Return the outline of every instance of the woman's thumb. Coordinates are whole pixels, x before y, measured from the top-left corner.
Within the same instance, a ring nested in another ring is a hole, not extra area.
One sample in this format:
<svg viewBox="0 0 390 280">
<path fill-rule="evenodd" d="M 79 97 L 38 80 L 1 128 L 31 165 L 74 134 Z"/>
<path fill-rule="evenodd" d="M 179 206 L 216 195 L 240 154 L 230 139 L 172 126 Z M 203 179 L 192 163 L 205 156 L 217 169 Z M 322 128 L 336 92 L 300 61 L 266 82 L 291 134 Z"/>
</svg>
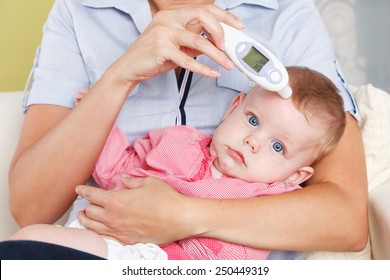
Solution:
<svg viewBox="0 0 390 280">
<path fill-rule="evenodd" d="M 132 189 L 139 188 L 143 186 L 143 182 L 142 178 L 135 178 L 130 176 L 126 174 L 123 174 L 122 176 L 122 180 L 124 187 L 129 188 L 127 189 Z"/>
</svg>

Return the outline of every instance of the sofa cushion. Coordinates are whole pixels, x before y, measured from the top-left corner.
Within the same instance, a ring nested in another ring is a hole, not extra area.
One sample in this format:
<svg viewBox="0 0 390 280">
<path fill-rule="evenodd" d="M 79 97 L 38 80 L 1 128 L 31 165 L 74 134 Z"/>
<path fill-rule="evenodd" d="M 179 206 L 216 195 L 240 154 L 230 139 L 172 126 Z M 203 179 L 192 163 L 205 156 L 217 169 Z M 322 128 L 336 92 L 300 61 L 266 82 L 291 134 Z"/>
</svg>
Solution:
<svg viewBox="0 0 390 280">
<path fill-rule="evenodd" d="M 367 169 L 367 173 L 369 185 L 369 192 L 383 183 L 390 179 L 390 95 L 382 90 L 376 88 L 370 84 L 356 88 L 353 93 L 362 116 L 361 129 L 362 127 L 362 134 L 365 150 Z"/>
<path fill-rule="evenodd" d="M 0 129 L 2 137 L 0 137 L 0 153 L 1 157 L 0 164 L 0 205 L 2 205 L 0 213 L 0 219 L 1 223 L 0 232 L 0 240 L 3 240 L 7 238 L 18 229 L 17 225 L 9 211 L 8 202 L 8 171 L 11 159 L 16 148 L 17 143 L 23 119 L 22 107 L 21 107 L 23 95 L 21 91 L 16 92 L 0 92 Z"/>
<path fill-rule="evenodd" d="M 385 182 L 390 180 L 390 95 L 382 90 L 375 88 L 371 83 L 363 86 L 357 87 L 350 86 L 349 89 L 354 97 L 359 110 L 361 114 L 361 126 L 362 136 L 364 144 L 367 168 L 368 184 L 368 191 L 371 192 L 376 188 Z M 366 247 L 362 252 L 308 252 L 303 254 L 303 258 L 308 259 L 371 259 L 371 247 L 369 241 Z"/>
</svg>

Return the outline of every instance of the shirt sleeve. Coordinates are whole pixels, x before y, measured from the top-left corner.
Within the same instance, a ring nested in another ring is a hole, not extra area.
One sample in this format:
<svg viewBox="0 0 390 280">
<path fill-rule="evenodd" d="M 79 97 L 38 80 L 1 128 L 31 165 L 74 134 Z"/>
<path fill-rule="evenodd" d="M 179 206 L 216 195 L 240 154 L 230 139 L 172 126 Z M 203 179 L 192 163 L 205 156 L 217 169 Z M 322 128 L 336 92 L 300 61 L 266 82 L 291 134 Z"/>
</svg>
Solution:
<svg viewBox="0 0 390 280">
<path fill-rule="evenodd" d="M 32 72 L 31 89 L 26 89 L 23 107 L 25 111 L 31 104 L 50 104 L 62 106 L 70 108 L 74 106 L 74 97 L 77 92 L 90 85 L 73 26 L 71 13 L 66 1 L 57 0 L 53 5 L 43 29 L 43 36 L 35 58 Z"/>
</svg>

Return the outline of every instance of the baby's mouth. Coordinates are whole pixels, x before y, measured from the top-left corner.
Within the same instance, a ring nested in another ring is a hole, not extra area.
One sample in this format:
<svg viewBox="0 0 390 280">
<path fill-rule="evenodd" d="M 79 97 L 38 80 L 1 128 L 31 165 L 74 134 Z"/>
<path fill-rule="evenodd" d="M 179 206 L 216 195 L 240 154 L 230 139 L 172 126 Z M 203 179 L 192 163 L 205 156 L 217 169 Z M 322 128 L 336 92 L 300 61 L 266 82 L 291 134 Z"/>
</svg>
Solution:
<svg viewBox="0 0 390 280">
<path fill-rule="evenodd" d="M 233 149 L 232 150 L 229 146 L 227 149 L 228 156 L 229 155 L 236 163 L 246 165 L 245 163 L 245 159 L 242 153 Z"/>
</svg>

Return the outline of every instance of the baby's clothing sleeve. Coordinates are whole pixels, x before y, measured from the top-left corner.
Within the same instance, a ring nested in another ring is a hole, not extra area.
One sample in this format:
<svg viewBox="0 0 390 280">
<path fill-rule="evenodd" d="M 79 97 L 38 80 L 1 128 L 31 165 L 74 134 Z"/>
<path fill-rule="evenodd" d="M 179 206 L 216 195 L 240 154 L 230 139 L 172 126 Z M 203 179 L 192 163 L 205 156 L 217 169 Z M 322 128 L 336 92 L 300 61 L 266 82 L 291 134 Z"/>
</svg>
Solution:
<svg viewBox="0 0 390 280">
<path fill-rule="evenodd" d="M 101 188 L 108 189 L 119 188 L 121 184 L 121 178 L 125 171 L 133 167 L 135 163 L 139 161 L 131 144 L 124 133 L 115 125 L 114 125 L 108 137 L 101 153 L 95 165 L 92 176 Z"/>
</svg>

